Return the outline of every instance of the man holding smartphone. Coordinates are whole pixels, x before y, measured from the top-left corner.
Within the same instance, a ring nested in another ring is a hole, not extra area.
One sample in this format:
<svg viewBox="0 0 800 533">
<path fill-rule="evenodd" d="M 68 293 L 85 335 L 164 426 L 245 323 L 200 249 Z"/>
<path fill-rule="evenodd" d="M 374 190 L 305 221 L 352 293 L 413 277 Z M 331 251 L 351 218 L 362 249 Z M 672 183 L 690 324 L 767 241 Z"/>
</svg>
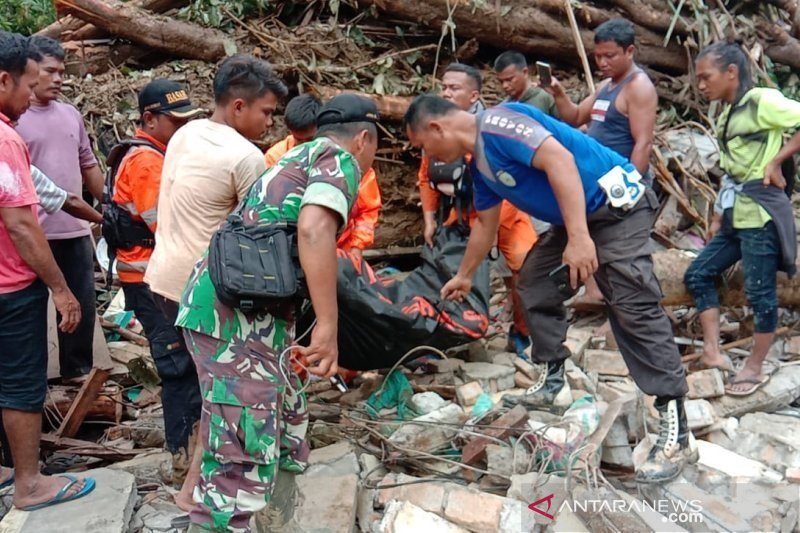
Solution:
<svg viewBox="0 0 800 533">
<path fill-rule="evenodd" d="M 631 161 L 642 175 L 646 176 L 648 172 L 656 119 L 658 98 L 654 85 L 648 76 L 635 62 L 635 30 L 633 24 L 626 19 L 616 18 L 603 23 L 596 29 L 594 37 L 595 45 L 594 54 L 597 65 L 604 78 L 595 92 L 578 104 L 572 102 L 559 82 L 553 78 L 549 84 L 542 83 L 542 87 L 553 95 L 560 119 L 576 127 L 588 125 L 587 134 Z"/>
<path fill-rule="evenodd" d="M 683 407 L 688 388 L 670 322 L 660 304 L 661 290 L 654 273 L 648 237 L 659 205 L 652 190 L 643 183 L 641 175 L 627 159 L 575 129 L 527 105 L 508 103 L 488 110 L 476 117 L 440 97 L 425 95 L 415 98 L 405 116 L 406 131 L 413 145 L 424 149 L 431 159 L 447 163 L 472 152 L 470 167 L 474 182 L 474 204 L 478 212 L 465 255 L 457 274 L 441 289 L 442 298 L 460 299 L 469 293 L 475 271 L 491 247 L 498 226 L 501 201 L 506 199 L 522 211 L 553 224 L 527 257 L 520 272 L 518 285 L 534 345 L 533 357 L 541 377 L 520 400 L 531 408 L 552 406 L 565 386 L 564 361 L 572 354 L 564 345 L 568 323 L 557 276 L 560 264 L 568 265 L 571 289 L 594 274 L 609 307 L 609 321 L 632 377 L 645 393 L 656 397 L 655 405 L 660 415 L 660 435 L 646 462 L 637 470 L 637 482 L 663 482 L 677 477 L 687 461 L 697 461 L 698 454 Z"/>
</svg>

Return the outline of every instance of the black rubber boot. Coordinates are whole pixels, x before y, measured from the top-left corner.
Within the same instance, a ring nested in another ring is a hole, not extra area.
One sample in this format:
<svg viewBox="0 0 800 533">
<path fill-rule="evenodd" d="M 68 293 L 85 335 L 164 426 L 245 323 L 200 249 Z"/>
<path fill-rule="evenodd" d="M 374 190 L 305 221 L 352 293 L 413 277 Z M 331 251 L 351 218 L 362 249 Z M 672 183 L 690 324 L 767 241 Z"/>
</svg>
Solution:
<svg viewBox="0 0 800 533">
<path fill-rule="evenodd" d="M 684 405 L 684 398 L 672 399 L 665 399 L 657 398 L 655 406 L 659 413 L 659 431 L 657 443 L 651 448 L 647 460 L 636 472 L 636 481 L 642 483 L 660 483 L 673 480 L 680 474 L 686 464 L 696 462 L 700 456 L 693 436 L 688 426 Z"/>
</svg>

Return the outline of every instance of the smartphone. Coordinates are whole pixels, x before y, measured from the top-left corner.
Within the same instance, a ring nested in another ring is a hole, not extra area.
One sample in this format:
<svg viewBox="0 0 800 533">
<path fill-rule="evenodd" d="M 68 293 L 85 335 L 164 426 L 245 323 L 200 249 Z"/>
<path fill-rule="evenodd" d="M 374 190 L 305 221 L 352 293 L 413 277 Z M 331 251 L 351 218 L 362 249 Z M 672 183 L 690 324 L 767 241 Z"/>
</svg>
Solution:
<svg viewBox="0 0 800 533">
<path fill-rule="evenodd" d="M 550 87 L 552 84 L 552 71 L 550 66 L 548 63 L 537 61 L 536 64 L 537 71 L 540 79 L 540 86 L 545 87 Z"/>
<path fill-rule="evenodd" d="M 570 281 L 570 270 L 569 265 L 563 264 L 550 272 L 548 276 L 556 286 L 559 292 L 564 298 L 566 300 L 573 297 L 577 293 L 577 289 L 573 290 Z M 579 283 L 580 288 L 581 283 Z"/>
</svg>

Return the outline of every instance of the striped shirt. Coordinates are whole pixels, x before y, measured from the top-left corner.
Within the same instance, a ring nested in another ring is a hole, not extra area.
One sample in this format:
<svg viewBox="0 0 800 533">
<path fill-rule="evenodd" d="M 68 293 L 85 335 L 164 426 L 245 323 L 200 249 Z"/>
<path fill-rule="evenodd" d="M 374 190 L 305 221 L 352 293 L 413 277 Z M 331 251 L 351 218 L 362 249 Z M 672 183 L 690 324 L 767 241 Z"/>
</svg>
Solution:
<svg viewBox="0 0 800 533">
<path fill-rule="evenodd" d="M 68 197 L 68 193 L 63 189 L 58 186 L 51 180 L 39 169 L 35 165 L 30 165 L 30 171 L 34 187 L 38 197 L 38 202 L 41 208 L 48 214 L 52 214 L 61 210 Z"/>
</svg>

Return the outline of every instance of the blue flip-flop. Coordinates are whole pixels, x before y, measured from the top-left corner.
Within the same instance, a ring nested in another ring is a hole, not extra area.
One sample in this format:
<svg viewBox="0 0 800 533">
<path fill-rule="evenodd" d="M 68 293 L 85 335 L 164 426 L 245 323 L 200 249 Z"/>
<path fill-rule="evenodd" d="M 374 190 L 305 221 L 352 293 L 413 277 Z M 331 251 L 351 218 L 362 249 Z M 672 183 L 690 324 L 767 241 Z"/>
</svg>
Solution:
<svg viewBox="0 0 800 533">
<path fill-rule="evenodd" d="M 47 501 L 39 504 L 20 508 L 20 510 L 27 511 L 33 511 L 66 502 L 78 499 L 93 491 L 96 485 L 94 478 L 83 478 L 84 484 L 83 488 L 75 494 L 68 496 L 66 494 L 72 486 L 80 481 L 77 477 L 68 474 L 64 474 L 59 477 L 65 477 L 71 481 L 61 489 L 54 497 Z"/>
<path fill-rule="evenodd" d="M 0 484 L 0 490 L 4 489 L 14 484 L 15 480 L 15 473 L 13 469 L 11 471 L 11 476 L 6 480 L 1 483 Z"/>
</svg>

